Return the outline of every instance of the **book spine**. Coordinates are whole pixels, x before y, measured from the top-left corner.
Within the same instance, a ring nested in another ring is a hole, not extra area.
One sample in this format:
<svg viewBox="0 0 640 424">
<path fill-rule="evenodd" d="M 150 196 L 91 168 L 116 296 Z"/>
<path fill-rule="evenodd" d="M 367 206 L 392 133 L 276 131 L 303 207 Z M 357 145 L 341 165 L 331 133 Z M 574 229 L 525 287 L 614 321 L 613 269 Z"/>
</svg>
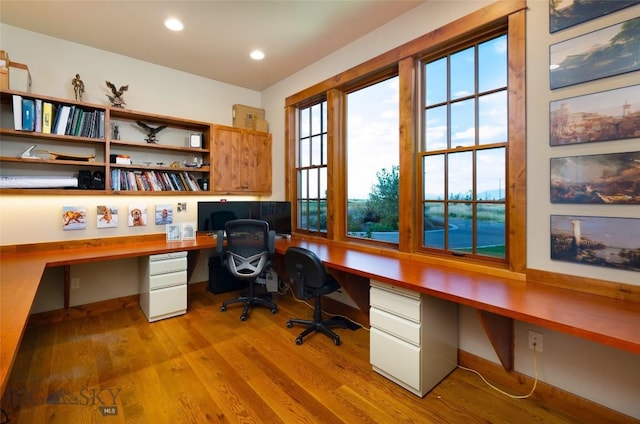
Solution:
<svg viewBox="0 0 640 424">
<path fill-rule="evenodd" d="M 35 131 L 38 132 L 42 132 L 42 113 L 43 101 L 40 99 L 36 99 L 35 102 Z"/>
<path fill-rule="evenodd" d="M 44 102 L 43 105 L 42 129 L 42 132 L 46 134 L 50 134 L 52 129 L 53 109 L 53 105 L 48 102 Z"/>
<path fill-rule="evenodd" d="M 33 99 L 22 99 L 22 130 L 27 131 L 34 131 L 35 127 L 35 103 Z"/>
<path fill-rule="evenodd" d="M 68 114 L 68 116 L 65 127 L 64 134 L 67 135 L 72 135 L 72 129 L 71 131 L 72 126 L 73 118 L 76 112 L 76 108 L 75 105 L 72 105 Z"/>
<path fill-rule="evenodd" d="M 105 111 L 100 111 L 99 113 L 99 117 L 98 138 L 100 139 L 104 139 L 105 135 L 104 136 L 105 118 Z"/>
<path fill-rule="evenodd" d="M 13 107 L 14 129 L 17 130 L 22 130 L 23 127 L 22 120 L 23 115 L 22 96 L 18 95 L 13 95 Z"/>
<path fill-rule="evenodd" d="M 79 115 L 77 123 L 75 128 L 74 133 L 75 136 L 79 136 L 81 134 L 82 126 L 83 128 L 86 113 L 81 109 L 79 113 Z"/>
<path fill-rule="evenodd" d="M 64 105 L 61 106 L 59 114 L 58 113 L 59 118 L 57 120 L 55 132 L 58 135 L 65 135 L 66 127 L 70 111 L 70 106 Z"/>
</svg>

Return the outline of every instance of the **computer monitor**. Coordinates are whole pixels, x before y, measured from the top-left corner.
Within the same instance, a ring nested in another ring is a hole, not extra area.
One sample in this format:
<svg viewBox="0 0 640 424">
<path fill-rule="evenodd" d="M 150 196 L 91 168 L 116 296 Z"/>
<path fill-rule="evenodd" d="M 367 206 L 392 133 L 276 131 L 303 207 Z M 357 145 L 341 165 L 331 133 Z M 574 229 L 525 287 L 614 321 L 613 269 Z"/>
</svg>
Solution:
<svg viewBox="0 0 640 424">
<path fill-rule="evenodd" d="M 198 231 L 215 233 L 219 230 L 223 230 L 225 224 L 228 220 L 239 219 L 261 219 L 267 221 L 272 229 L 279 235 L 291 235 L 291 203 L 284 201 L 217 201 L 215 202 L 198 202 Z"/>
</svg>

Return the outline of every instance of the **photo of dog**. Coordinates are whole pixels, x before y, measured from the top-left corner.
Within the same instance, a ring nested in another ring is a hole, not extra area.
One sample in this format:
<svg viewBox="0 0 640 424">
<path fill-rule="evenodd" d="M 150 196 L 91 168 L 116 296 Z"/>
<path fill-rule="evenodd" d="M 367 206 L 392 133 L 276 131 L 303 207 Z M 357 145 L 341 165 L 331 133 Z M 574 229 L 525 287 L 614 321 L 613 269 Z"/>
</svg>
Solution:
<svg viewBox="0 0 640 424">
<path fill-rule="evenodd" d="M 86 228 L 86 211 L 85 207 L 79 206 L 64 206 L 62 216 L 63 230 L 78 230 Z"/>
<path fill-rule="evenodd" d="M 118 226 L 118 212 L 116 207 L 104 205 L 97 205 L 97 228 L 112 228 Z"/>
<path fill-rule="evenodd" d="M 146 206 L 142 206 L 130 205 L 129 208 L 129 226 L 133 227 L 136 226 L 147 226 L 147 211 Z"/>
</svg>

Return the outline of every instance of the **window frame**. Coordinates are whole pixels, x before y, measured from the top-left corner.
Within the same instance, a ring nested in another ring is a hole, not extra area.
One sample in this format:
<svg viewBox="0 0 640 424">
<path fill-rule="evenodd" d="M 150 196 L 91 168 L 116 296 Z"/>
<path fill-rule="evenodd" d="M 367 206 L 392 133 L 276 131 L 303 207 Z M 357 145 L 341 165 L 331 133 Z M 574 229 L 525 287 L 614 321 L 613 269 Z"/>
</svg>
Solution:
<svg viewBox="0 0 640 424">
<path fill-rule="evenodd" d="M 506 140 L 502 142 L 478 143 L 479 133 L 475 133 L 475 140 L 473 145 L 454 147 L 449 145 L 445 147 L 433 150 L 426 149 L 426 127 L 424 119 L 420 119 L 420 136 L 417 142 L 417 162 L 418 172 L 416 199 L 416 206 L 419 210 L 416 214 L 415 228 L 419 228 L 421 237 L 415 237 L 414 251 L 446 256 L 462 256 L 483 262 L 507 263 L 508 258 L 506 249 L 504 258 L 477 254 L 473 252 L 461 253 L 451 247 L 447 247 L 448 241 L 446 237 L 442 248 L 429 247 L 424 245 L 422 235 L 424 231 L 423 206 L 428 203 L 442 204 L 446 215 L 449 205 L 470 203 L 474 214 L 471 220 L 473 231 L 471 236 L 473 250 L 477 249 L 477 206 L 484 204 L 503 204 L 505 209 L 505 250 L 508 246 L 507 234 L 509 227 L 509 216 L 507 212 L 507 205 L 510 195 L 506 187 L 508 186 L 509 150 L 508 127 Z M 445 177 L 448 173 L 448 159 L 451 154 L 467 152 L 471 152 L 474 172 L 472 175 L 474 187 L 478 176 L 476 166 L 477 152 L 486 151 L 497 148 L 505 148 L 505 202 L 500 202 L 479 200 L 475 198 L 468 200 L 457 200 L 449 199 L 449 192 L 445 190 L 444 199 L 440 201 L 424 199 L 424 169 L 423 165 L 425 157 L 444 155 Z M 424 116 L 425 111 L 434 105 L 426 106 L 424 97 L 425 91 L 425 69 L 427 64 L 447 57 L 447 64 L 454 54 L 472 48 L 474 49 L 474 65 L 478 66 L 478 47 L 484 43 L 502 36 L 508 36 L 508 30 L 499 27 L 497 30 L 479 34 L 475 39 L 470 37 L 459 44 L 452 47 L 448 46 L 438 51 L 434 51 L 419 59 L 420 88 L 417 94 L 420 117 Z M 505 88 L 493 88 L 482 92 L 477 88 L 479 75 L 477 73 L 474 78 L 475 91 L 471 94 L 453 99 L 447 93 L 447 99 L 436 104 L 435 106 L 447 106 L 447 122 L 449 122 L 452 114 L 450 110 L 452 105 L 470 99 L 475 99 L 474 120 L 474 125 L 477 130 L 479 126 L 478 118 L 479 102 L 482 96 L 504 92 L 508 94 L 509 88 L 508 80 Z M 447 127 L 447 142 L 450 143 L 450 127 Z M 509 52 L 507 48 L 507 69 L 509 65 Z M 447 77 L 450 77 L 450 69 L 447 65 Z"/>
<path fill-rule="evenodd" d="M 325 237 L 328 241 L 367 248 L 365 242 L 345 239 L 346 231 L 346 179 L 343 174 L 345 169 L 345 109 L 346 93 L 390 74 L 397 73 L 400 80 L 400 182 L 399 197 L 401 205 L 412 205 L 408 213 L 399 215 L 399 245 L 394 249 L 386 246 L 370 247 L 381 253 L 393 255 L 419 255 L 424 258 L 438 258 L 438 254 L 415 248 L 421 241 L 420 233 L 413 231 L 422 211 L 420 188 L 421 156 L 417 154 L 422 109 L 418 103 L 418 94 L 421 59 L 444 49 L 453 50 L 458 46 L 466 44 L 464 40 L 477 39 L 484 34 L 506 31 L 508 48 L 508 76 L 507 101 L 509 113 L 508 130 L 506 222 L 508 226 L 505 232 L 506 250 L 504 264 L 473 257 L 441 257 L 456 262 L 467 262 L 503 268 L 516 272 L 524 272 L 526 265 L 526 196 L 525 29 L 526 1 L 518 0 L 511 2 L 498 1 L 350 69 L 288 97 L 285 102 L 286 194 L 288 200 L 296 199 L 296 172 L 295 165 L 297 108 L 311 103 L 321 98 L 326 98 L 328 120 L 327 231 Z M 292 201 L 293 215 L 298 216 Z"/>
</svg>

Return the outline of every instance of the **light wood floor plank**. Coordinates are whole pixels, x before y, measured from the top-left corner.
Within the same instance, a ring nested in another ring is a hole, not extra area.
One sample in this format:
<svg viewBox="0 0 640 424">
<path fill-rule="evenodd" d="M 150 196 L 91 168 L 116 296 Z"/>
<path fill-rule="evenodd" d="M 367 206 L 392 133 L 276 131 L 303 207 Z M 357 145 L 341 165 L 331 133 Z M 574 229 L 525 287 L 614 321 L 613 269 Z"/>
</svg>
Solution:
<svg viewBox="0 0 640 424">
<path fill-rule="evenodd" d="M 239 423 L 325 424 L 416 423 L 535 423 L 572 424 L 580 422 L 557 411 L 549 410 L 534 400 L 512 400 L 490 389 L 473 374 L 459 368 L 421 399 L 372 371 L 369 361 L 369 335 L 367 330 L 336 329 L 344 344 L 335 347 L 332 340 L 321 334 L 310 335 L 300 347 L 295 344 L 295 338 L 303 329 L 299 327 L 286 328 L 288 318 L 311 318 L 312 310 L 288 296 L 274 296 L 280 308 L 276 315 L 261 307 L 252 310 L 246 323 L 239 320 L 241 306 L 230 306 L 226 312 L 220 312 L 220 303 L 238 293 L 215 295 L 208 292 L 189 293 L 189 309 L 186 315 L 148 324 L 137 305 L 114 310 L 82 308 L 89 316 L 66 312 L 67 319 L 36 320 L 27 329 L 1 405 L 13 423 L 150 423 Z M 115 400 L 117 415 L 103 416 L 102 406 L 107 406 L 109 393 Z M 47 402 L 47 398 L 57 394 L 65 397 L 66 403 Z M 41 397 L 29 397 L 28 393 L 39 393 Z"/>
</svg>

